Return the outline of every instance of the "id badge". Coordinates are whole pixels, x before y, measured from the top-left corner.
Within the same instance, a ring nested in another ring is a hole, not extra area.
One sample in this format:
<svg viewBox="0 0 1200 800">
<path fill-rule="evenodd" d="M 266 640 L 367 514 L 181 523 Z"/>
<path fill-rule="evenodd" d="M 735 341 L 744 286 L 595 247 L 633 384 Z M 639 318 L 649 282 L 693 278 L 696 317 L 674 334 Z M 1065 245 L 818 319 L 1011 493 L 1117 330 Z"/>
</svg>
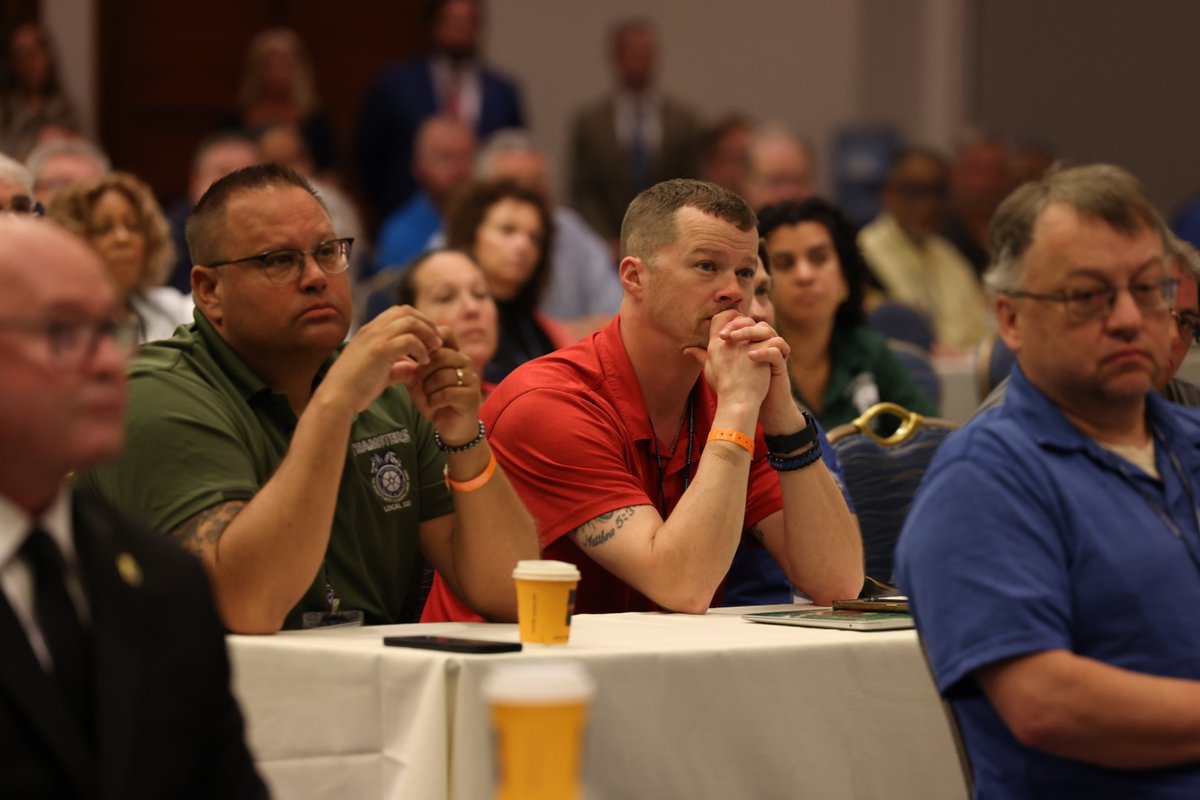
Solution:
<svg viewBox="0 0 1200 800">
<path fill-rule="evenodd" d="M 349 610 L 333 612 L 305 612 L 302 616 L 302 629 L 352 627 L 358 627 L 364 625 L 364 612 L 360 610 Z"/>
</svg>

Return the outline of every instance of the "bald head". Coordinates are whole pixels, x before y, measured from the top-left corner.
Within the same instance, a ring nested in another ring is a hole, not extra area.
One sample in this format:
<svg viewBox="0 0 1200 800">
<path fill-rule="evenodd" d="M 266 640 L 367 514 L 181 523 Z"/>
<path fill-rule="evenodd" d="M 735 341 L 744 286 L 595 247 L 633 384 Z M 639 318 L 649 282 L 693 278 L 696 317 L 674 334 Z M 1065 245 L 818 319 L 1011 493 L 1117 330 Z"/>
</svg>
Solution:
<svg viewBox="0 0 1200 800">
<path fill-rule="evenodd" d="M 806 142 L 780 126 L 768 125 L 755 132 L 748 145 L 749 167 L 746 183 L 746 198 L 754 209 L 759 210 L 766 206 L 785 201 L 802 201 L 813 195 L 813 168 L 810 149 Z"/>
<path fill-rule="evenodd" d="M 122 442 L 124 406 L 124 356 L 111 334 L 115 295 L 99 258 L 81 240 L 50 222 L 39 219 L 0 217 L 0 339 L 0 374 L 4 374 L 5 390 L 0 393 L 0 453 L 21 454 L 19 458 L 0 458 L 0 493 L 31 513 L 38 513 L 52 501 L 67 472 L 90 466 L 117 453 Z"/>
<path fill-rule="evenodd" d="M 425 121 L 417 131 L 412 168 L 414 177 L 437 206 L 442 206 L 454 191 L 468 182 L 471 178 L 476 146 L 476 138 L 471 128 L 459 121 L 447 116 L 435 116 Z"/>
<path fill-rule="evenodd" d="M 0 284 L 5 288 L 0 294 L 0 316 L 30 309 L 30 300 L 57 295 L 72 296 L 85 293 L 73 291 L 75 285 L 87 286 L 89 292 L 98 292 L 111 301 L 112 291 L 99 257 L 81 239 L 49 221 L 27 216 L 0 216 Z"/>
</svg>

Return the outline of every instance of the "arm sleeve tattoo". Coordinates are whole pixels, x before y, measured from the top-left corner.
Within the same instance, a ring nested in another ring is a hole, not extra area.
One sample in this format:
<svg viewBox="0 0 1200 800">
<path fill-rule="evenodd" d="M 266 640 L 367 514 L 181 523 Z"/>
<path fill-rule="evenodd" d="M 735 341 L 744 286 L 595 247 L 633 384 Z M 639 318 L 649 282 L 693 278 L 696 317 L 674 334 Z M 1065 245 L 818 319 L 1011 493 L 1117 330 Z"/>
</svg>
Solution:
<svg viewBox="0 0 1200 800">
<path fill-rule="evenodd" d="M 172 531 L 168 535 L 182 546 L 198 555 L 202 554 L 216 543 L 235 516 L 248 504 L 240 500 L 222 503 L 211 507 L 197 514 Z"/>
<path fill-rule="evenodd" d="M 604 513 L 580 526 L 576 531 L 582 535 L 584 547 L 595 547 L 611 539 L 626 523 L 634 515 L 634 507 L 626 507 Z"/>
</svg>

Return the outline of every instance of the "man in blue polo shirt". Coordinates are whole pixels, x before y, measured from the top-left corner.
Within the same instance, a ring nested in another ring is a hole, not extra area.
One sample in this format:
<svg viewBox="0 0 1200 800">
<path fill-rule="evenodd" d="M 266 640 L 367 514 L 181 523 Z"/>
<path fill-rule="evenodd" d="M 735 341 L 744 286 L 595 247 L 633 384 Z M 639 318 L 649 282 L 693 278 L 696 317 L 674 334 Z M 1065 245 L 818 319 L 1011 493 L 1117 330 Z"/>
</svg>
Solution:
<svg viewBox="0 0 1200 800">
<path fill-rule="evenodd" d="M 1001 334 L 1018 361 L 1004 405 L 983 413 L 948 440 L 934 460 L 903 530 L 897 552 L 897 580 L 909 593 L 940 691 L 952 701 L 974 770 L 977 797 L 1200 798 L 1200 629 L 1194 618 L 1200 603 L 1200 412 L 1168 403 L 1151 390 L 1167 361 L 1171 305 L 1178 285 L 1168 272 L 1162 221 L 1135 178 L 1117 167 L 1096 165 L 1058 171 L 1016 190 L 1001 206 L 992 222 L 991 248 L 995 261 L 987 275 Z"/>
</svg>

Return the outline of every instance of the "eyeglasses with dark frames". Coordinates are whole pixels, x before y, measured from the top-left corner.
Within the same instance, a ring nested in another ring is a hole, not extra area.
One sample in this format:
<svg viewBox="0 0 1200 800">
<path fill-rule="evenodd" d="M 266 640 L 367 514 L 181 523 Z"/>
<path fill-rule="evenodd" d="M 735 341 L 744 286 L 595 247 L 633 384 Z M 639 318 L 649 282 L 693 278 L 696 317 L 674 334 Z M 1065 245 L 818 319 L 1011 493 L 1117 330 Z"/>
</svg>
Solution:
<svg viewBox="0 0 1200 800">
<path fill-rule="evenodd" d="M 1172 316 L 1176 324 L 1178 332 L 1183 339 L 1187 339 L 1193 344 L 1200 344 L 1200 312 L 1189 310 L 1182 311 L 1172 311 Z"/>
<path fill-rule="evenodd" d="M 136 347 L 139 327 L 136 319 L 119 320 L 110 318 L 98 320 L 64 320 L 60 321 L 0 320 L 0 330 L 11 330 L 44 339 L 48 344 L 51 360 L 56 368 L 66 371 L 77 370 L 93 358 L 103 338 L 112 337 L 117 347 L 127 354 Z"/>
<path fill-rule="evenodd" d="M 1172 278 L 1136 281 L 1125 286 L 1105 285 L 1092 289 L 1082 290 L 1078 289 L 1052 293 L 1038 293 L 1022 291 L 1008 291 L 1002 293 L 1011 297 L 1061 303 L 1064 307 L 1067 318 L 1074 322 L 1085 322 L 1106 317 L 1113 311 L 1119 291 L 1125 290 L 1129 292 L 1135 303 L 1143 312 L 1155 312 L 1168 309 L 1175 300 L 1180 280 Z"/>
<path fill-rule="evenodd" d="M 0 212 L 16 215 L 41 216 L 44 212 L 42 204 L 31 197 L 27 195 L 16 195 L 11 197 L 7 205 L 0 204 Z"/>
<path fill-rule="evenodd" d="M 265 252 L 245 257 L 214 262 L 206 266 L 212 268 L 241 263 L 255 263 L 272 283 L 285 284 L 296 280 L 302 273 L 307 257 L 311 255 L 318 267 L 327 274 L 337 274 L 348 270 L 351 249 L 354 239 L 349 237 L 323 241 L 310 251 L 288 248 Z"/>
</svg>

